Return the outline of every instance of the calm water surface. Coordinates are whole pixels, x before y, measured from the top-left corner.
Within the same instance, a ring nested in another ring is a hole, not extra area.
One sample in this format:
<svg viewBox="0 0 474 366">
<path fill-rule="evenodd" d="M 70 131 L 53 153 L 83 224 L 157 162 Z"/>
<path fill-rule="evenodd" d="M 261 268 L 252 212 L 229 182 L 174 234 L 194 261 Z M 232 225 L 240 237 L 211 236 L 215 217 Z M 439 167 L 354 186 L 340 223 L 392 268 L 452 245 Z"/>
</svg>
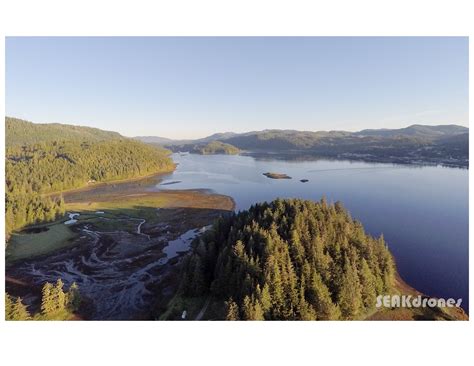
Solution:
<svg viewBox="0 0 474 366">
<path fill-rule="evenodd" d="M 353 216 L 361 221 L 368 232 L 376 236 L 383 234 L 396 260 L 400 274 L 409 284 L 424 293 L 432 296 L 462 298 L 464 310 L 468 310 L 468 170 L 464 169 L 425 166 L 423 167 L 327 160 L 307 161 L 257 160 L 252 157 L 217 155 L 210 156 L 173 154 L 173 159 L 179 164 L 177 170 L 159 184 L 159 189 L 181 189 L 204 188 L 233 197 L 238 210 L 246 209 L 255 202 L 268 201 L 278 197 L 285 198 L 299 198 L 319 200 L 324 194 L 330 202 L 340 200 Z M 294 179 L 288 180 L 275 180 L 262 176 L 264 172 L 286 173 Z M 308 183 L 302 183 L 299 179 L 309 179 Z M 181 182 L 169 185 L 162 184 L 176 181 Z"/>
</svg>

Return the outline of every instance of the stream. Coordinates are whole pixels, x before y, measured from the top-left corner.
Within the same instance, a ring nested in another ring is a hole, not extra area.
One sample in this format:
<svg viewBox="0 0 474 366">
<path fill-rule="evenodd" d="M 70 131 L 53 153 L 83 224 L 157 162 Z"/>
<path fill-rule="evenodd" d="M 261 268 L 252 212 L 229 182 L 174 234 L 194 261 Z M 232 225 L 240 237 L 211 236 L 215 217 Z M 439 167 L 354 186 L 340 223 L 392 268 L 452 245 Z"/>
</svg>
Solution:
<svg viewBox="0 0 474 366">
<path fill-rule="evenodd" d="M 147 220 L 135 218 L 128 218 L 132 220 L 139 220 L 136 232 L 132 233 L 123 231 L 107 232 L 102 232 L 91 230 L 88 225 L 76 224 L 83 234 L 87 236 L 90 240 L 84 240 L 79 244 L 54 253 L 48 256 L 28 260 L 13 266 L 8 272 L 19 278 L 24 278 L 38 286 L 42 286 L 46 281 L 53 283 L 60 277 L 67 288 L 75 281 L 78 285 L 82 296 L 92 300 L 94 308 L 87 318 L 101 320 L 119 320 L 134 319 L 138 314 L 146 312 L 149 308 L 154 295 L 150 290 L 152 285 L 158 283 L 165 272 L 169 260 L 188 250 L 194 238 L 205 231 L 208 227 L 192 229 L 174 239 L 165 234 L 152 238 L 140 230 Z M 70 220 L 75 220 L 76 216 L 70 216 Z"/>
</svg>

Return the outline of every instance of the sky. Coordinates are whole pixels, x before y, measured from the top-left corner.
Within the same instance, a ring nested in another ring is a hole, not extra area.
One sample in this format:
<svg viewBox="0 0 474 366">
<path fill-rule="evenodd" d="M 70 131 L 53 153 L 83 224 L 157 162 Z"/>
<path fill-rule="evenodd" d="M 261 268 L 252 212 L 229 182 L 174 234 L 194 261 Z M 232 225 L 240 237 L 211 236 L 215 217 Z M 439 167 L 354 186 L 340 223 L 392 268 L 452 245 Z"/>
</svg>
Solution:
<svg viewBox="0 0 474 366">
<path fill-rule="evenodd" d="M 326 130 L 340 130 L 355 131 L 367 128 L 399 128 L 414 124 L 456 124 L 468 126 L 468 37 L 462 37 L 176 37 L 6 37 L 6 115 L 41 123 L 57 122 L 95 127 L 118 132 L 126 136 L 161 136 L 171 138 L 199 138 L 218 132 L 243 132 L 267 129 Z"/>
</svg>

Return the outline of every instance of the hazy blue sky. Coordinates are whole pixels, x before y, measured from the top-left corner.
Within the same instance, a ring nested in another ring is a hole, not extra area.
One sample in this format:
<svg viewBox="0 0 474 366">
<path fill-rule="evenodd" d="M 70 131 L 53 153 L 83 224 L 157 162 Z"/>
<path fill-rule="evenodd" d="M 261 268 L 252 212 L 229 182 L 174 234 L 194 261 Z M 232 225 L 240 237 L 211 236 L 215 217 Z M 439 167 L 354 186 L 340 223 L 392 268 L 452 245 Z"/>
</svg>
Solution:
<svg viewBox="0 0 474 366">
<path fill-rule="evenodd" d="M 38 122 L 56 122 L 86 125 L 117 131 L 127 136 L 154 135 L 176 138 L 200 137 L 216 132 L 232 131 L 239 132 L 274 128 L 308 130 L 358 130 L 366 128 L 396 128 L 415 123 L 468 125 L 468 38 L 162 38 L 158 37 L 130 38 L 66 38 L 6 38 L 6 115 Z"/>
</svg>

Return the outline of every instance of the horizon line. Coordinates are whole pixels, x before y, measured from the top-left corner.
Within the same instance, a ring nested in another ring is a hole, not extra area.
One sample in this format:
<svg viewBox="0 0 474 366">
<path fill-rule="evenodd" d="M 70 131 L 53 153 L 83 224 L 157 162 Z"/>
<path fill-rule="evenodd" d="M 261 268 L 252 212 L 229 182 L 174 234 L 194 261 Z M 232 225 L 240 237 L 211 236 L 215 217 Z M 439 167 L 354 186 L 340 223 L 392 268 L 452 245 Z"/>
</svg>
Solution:
<svg viewBox="0 0 474 366">
<path fill-rule="evenodd" d="M 310 130 L 304 129 L 304 130 L 280 128 L 265 128 L 258 130 L 251 130 L 238 132 L 232 131 L 227 131 L 219 132 L 221 131 L 210 132 L 207 134 L 192 138 L 180 137 L 169 137 L 163 134 L 134 135 L 132 136 L 120 132 L 116 130 L 108 130 L 92 125 L 82 124 L 82 122 L 77 123 L 73 122 L 38 122 L 27 119 L 5 115 L 5 118 L 17 119 L 36 124 L 57 124 L 74 126 L 79 127 L 84 127 L 95 128 L 103 131 L 116 132 L 123 136 L 128 138 L 151 137 L 157 137 L 172 140 L 195 140 L 205 138 L 217 134 L 226 134 L 230 133 L 237 134 L 243 134 L 255 132 L 272 131 L 285 131 L 308 132 L 314 133 L 321 132 L 342 132 L 355 133 L 367 130 L 394 130 L 408 128 L 414 126 L 428 126 L 432 127 L 441 126 L 457 126 L 469 129 L 469 126 L 461 123 L 431 124 L 416 123 L 401 125 L 401 127 L 395 128 L 387 128 L 383 127 L 379 128 L 366 128 L 355 130 L 336 129 L 330 130 Z"/>
</svg>

